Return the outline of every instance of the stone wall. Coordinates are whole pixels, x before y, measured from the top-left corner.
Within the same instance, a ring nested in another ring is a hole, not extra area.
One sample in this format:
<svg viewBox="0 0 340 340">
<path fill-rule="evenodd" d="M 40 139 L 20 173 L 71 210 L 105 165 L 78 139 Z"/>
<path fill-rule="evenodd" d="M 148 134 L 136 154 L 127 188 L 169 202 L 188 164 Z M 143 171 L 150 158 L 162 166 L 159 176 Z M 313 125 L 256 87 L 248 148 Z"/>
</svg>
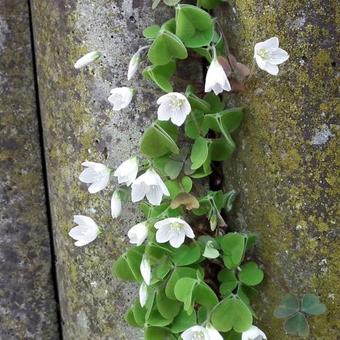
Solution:
<svg viewBox="0 0 340 340">
<path fill-rule="evenodd" d="M 55 294 L 52 277 L 52 263 L 43 175 L 34 77 L 28 3 L 20 0 L 1 0 L 0 5 L 0 172 L 1 176 L 0 185 L 0 339 L 8 340 L 25 339 L 59 339 Z"/>
<path fill-rule="evenodd" d="M 337 90 L 336 55 L 336 1 L 271 1 L 254 1 L 236 0 L 222 12 L 218 13 L 226 33 L 231 42 L 230 47 L 241 62 L 251 63 L 254 43 L 276 36 L 280 38 L 280 45 L 290 53 L 290 59 L 280 67 L 279 76 L 275 77 L 259 70 L 248 84 L 246 93 L 232 99 L 245 106 L 247 111 L 246 119 L 237 137 L 239 147 L 235 156 L 225 166 L 226 186 L 235 188 L 239 193 L 237 205 L 231 220 L 234 227 L 258 233 L 260 239 L 258 253 L 267 274 L 264 291 L 259 299 L 255 310 L 259 312 L 260 325 L 268 334 L 270 339 L 291 339 L 282 334 L 282 322 L 273 317 L 273 311 L 285 292 L 300 294 L 310 292 L 319 295 L 328 308 L 328 314 L 310 319 L 311 331 L 310 339 L 335 340 L 339 334 L 339 287 L 338 280 L 339 242 L 337 238 L 336 222 L 338 195 L 337 167 L 338 163 L 337 152 L 338 125 L 336 95 Z"/>
</svg>

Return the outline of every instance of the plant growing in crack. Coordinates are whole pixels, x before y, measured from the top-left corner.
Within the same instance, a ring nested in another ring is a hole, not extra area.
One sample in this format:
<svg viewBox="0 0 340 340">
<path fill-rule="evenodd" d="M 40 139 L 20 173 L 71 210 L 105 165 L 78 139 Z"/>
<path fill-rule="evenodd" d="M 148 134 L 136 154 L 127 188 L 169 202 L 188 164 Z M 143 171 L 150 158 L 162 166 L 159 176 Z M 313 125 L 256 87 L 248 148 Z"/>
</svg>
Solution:
<svg viewBox="0 0 340 340">
<path fill-rule="evenodd" d="M 119 216 L 126 201 L 131 197 L 132 202 L 139 202 L 140 209 L 144 215 L 144 220 L 132 227 L 127 234 L 132 245 L 113 265 L 113 274 L 121 280 L 137 282 L 140 286 L 139 295 L 124 317 L 131 326 L 141 328 L 146 340 L 173 339 L 191 340 L 196 339 L 214 340 L 225 339 L 266 339 L 266 334 L 254 325 L 255 313 L 251 306 L 251 299 L 264 277 L 264 271 L 249 254 L 257 241 L 254 235 L 230 231 L 226 219 L 231 209 L 236 195 L 235 191 L 223 192 L 220 164 L 230 158 L 237 147 L 233 137 L 244 119 L 244 109 L 240 107 L 227 107 L 219 96 L 225 91 L 239 92 L 243 90 L 246 82 L 254 73 L 230 54 L 224 32 L 210 12 L 223 2 L 218 0 L 199 0 L 197 6 L 164 0 L 165 5 L 174 7 L 175 16 L 160 25 L 152 25 L 144 29 L 143 34 L 148 42 L 131 57 L 126 77 L 131 80 L 138 71 L 141 58 L 146 56 L 150 64 L 142 72 L 144 77 L 152 82 L 166 93 L 158 99 L 157 119 L 146 129 L 140 142 L 140 153 L 124 161 L 114 172 L 105 165 L 91 162 L 84 163 L 88 168 L 80 175 L 80 181 L 91 184 L 88 192 L 93 193 L 105 188 L 112 174 L 118 178 L 118 186 L 113 194 L 111 202 L 111 214 L 114 219 Z M 288 53 L 280 48 L 278 38 L 274 37 L 255 45 L 254 58 L 260 69 L 276 76 L 279 71 L 278 66 L 289 58 Z M 187 59 L 209 63 L 204 86 L 194 87 L 195 80 L 184 80 L 189 84 L 183 92 L 174 91 L 173 79 L 179 63 Z M 133 99 L 134 89 L 126 87 L 113 88 L 108 99 L 114 111 L 125 109 Z M 101 54 L 95 51 L 80 59 L 75 66 L 79 68 L 97 60 Z M 207 178 L 214 184 L 209 191 L 202 194 L 202 181 Z M 161 0 L 154 0 L 152 7 L 157 7 Z M 77 234 L 77 245 L 84 245 L 78 241 L 82 238 Z M 85 244 L 95 239 L 92 234 Z M 293 317 L 302 314 L 297 309 Z M 74 237 L 75 233 L 71 231 L 69 236 Z"/>
</svg>

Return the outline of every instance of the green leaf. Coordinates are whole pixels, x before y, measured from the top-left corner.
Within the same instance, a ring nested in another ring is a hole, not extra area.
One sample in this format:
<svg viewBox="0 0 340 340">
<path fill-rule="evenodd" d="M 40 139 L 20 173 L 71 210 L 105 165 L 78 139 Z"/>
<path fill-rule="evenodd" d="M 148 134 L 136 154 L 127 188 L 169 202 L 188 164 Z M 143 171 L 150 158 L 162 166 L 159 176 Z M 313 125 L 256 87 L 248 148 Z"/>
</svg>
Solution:
<svg viewBox="0 0 340 340">
<path fill-rule="evenodd" d="M 188 55 L 186 48 L 180 39 L 174 34 L 169 31 L 163 29 L 158 35 L 150 47 L 148 53 L 148 57 L 150 61 L 153 65 L 163 65 L 167 64 L 174 59 L 186 59 Z"/>
<path fill-rule="evenodd" d="M 180 313 L 174 320 L 171 327 L 171 331 L 174 333 L 180 333 L 193 326 L 196 325 L 196 315 L 195 310 L 193 313 L 189 314 L 184 310 L 183 309 Z"/>
<path fill-rule="evenodd" d="M 151 25 L 147 27 L 143 30 L 143 36 L 146 38 L 151 39 L 155 39 L 157 36 L 160 30 L 161 29 L 159 25 Z"/>
<path fill-rule="evenodd" d="M 133 305 L 132 310 L 134 319 L 137 325 L 141 327 L 144 325 L 145 321 L 145 316 L 146 310 L 143 308 L 141 306 L 139 302 L 137 302 Z"/>
<path fill-rule="evenodd" d="M 153 10 L 157 8 L 161 0 L 153 0 L 152 4 L 152 8 Z"/>
<path fill-rule="evenodd" d="M 320 315 L 325 313 L 326 311 L 326 306 L 322 303 L 320 303 L 320 301 L 319 297 L 313 294 L 305 294 L 302 299 L 301 304 L 301 311 L 311 315 Z"/>
<path fill-rule="evenodd" d="M 211 155 L 211 159 L 214 161 L 224 161 L 230 158 L 233 153 L 235 149 L 234 145 L 231 144 L 226 142 L 224 138 L 216 138 L 218 139 L 213 139 L 212 142 L 209 147 L 209 151 Z"/>
<path fill-rule="evenodd" d="M 213 37 L 214 29 L 213 21 L 210 15 L 205 11 L 201 9 L 196 6 L 190 5 L 181 5 L 176 7 L 176 34 L 184 43 L 187 47 L 192 48 L 196 48 L 209 45 Z"/>
<path fill-rule="evenodd" d="M 135 327 L 142 327 L 136 322 L 133 312 L 133 307 L 131 307 L 126 313 L 124 317 L 125 320 L 130 326 Z"/>
<path fill-rule="evenodd" d="M 209 312 L 207 308 L 202 306 L 198 309 L 197 314 L 197 320 L 198 324 L 203 324 L 208 318 L 208 312 Z"/>
<path fill-rule="evenodd" d="M 285 322 L 284 327 L 285 331 L 290 335 L 294 335 L 303 337 L 307 337 L 309 334 L 309 326 L 307 321 L 304 315 L 300 312 L 298 312 L 298 313 L 291 317 Z"/>
<path fill-rule="evenodd" d="M 192 264 L 196 262 L 200 259 L 201 255 L 201 249 L 198 243 L 193 243 L 188 246 L 188 245 L 184 244 L 180 247 L 176 249 L 175 250 L 171 257 L 174 263 L 178 266 L 186 266 Z"/>
<path fill-rule="evenodd" d="M 212 57 L 210 53 L 208 48 L 194 48 L 193 50 L 198 54 L 206 59 L 209 63 L 210 64 L 212 60 Z"/>
<path fill-rule="evenodd" d="M 257 285 L 262 282 L 263 278 L 264 278 L 264 274 L 261 268 L 259 268 L 257 264 L 254 262 L 249 262 L 241 266 L 241 270 L 238 274 L 239 280 L 243 283 L 249 286 L 253 286 Z"/>
<path fill-rule="evenodd" d="M 118 278 L 124 281 L 136 281 L 136 279 L 127 262 L 125 255 L 122 255 L 114 262 L 112 270 L 113 275 Z"/>
<path fill-rule="evenodd" d="M 236 130 L 240 125 L 243 119 L 244 115 L 243 108 L 241 107 L 233 107 L 235 108 L 228 109 L 221 112 L 220 111 L 221 121 L 223 126 L 227 131 L 232 132 Z"/>
<path fill-rule="evenodd" d="M 213 92 L 210 92 L 206 94 L 203 99 L 209 103 L 211 108 L 210 113 L 215 113 L 220 112 L 224 109 L 224 105 L 219 96 L 214 94 Z"/>
<path fill-rule="evenodd" d="M 243 258 L 244 253 L 245 249 L 245 236 L 241 234 L 237 233 L 229 233 L 221 238 L 220 243 L 222 249 L 224 253 L 223 259 L 225 264 L 229 269 L 233 269 L 239 266 Z"/>
<path fill-rule="evenodd" d="M 221 4 L 222 0 L 199 0 L 199 2 L 200 6 L 201 6 L 206 9 L 210 10 L 215 8 L 216 7 L 220 4 Z"/>
<path fill-rule="evenodd" d="M 161 28 L 164 30 L 169 31 L 174 34 L 175 34 L 176 27 L 176 23 L 175 18 L 172 18 L 168 20 L 162 24 Z"/>
<path fill-rule="evenodd" d="M 196 109 L 192 111 L 191 112 L 187 118 L 185 124 L 185 132 L 186 136 L 192 139 L 195 139 L 202 135 L 202 137 L 206 135 L 209 129 L 208 125 L 204 124 L 205 120 L 203 112 Z"/>
<path fill-rule="evenodd" d="M 194 93 L 190 92 L 187 96 L 188 99 L 192 108 L 193 109 L 202 111 L 206 113 L 209 113 L 211 108 L 209 103 L 195 95 Z"/>
<path fill-rule="evenodd" d="M 233 270 L 224 269 L 218 273 L 218 279 L 221 283 L 220 287 L 220 291 L 223 296 L 229 296 L 232 292 L 237 286 L 238 282 L 235 274 Z"/>
<path fill-rule="evenodd" d="M 171 6 L 171 7 L 176 5 L 182 0 L 163 0 L 164 4 L 168 5 L 166 6 Z"/>
<path fill-rule="evenodd" d="M 229 331 L 233 329 L 237 332 L 243 332 L 247 330 L 251 327 L 253 319 L 252 314 L 247 305 L 242 302 L 243 301 L 236 297 L 231 297 L 223 300 L 214 310 L 212 314 L 211 320 L 214 327 L 219 331 L 225 332 Z"/>
<path fill-rule="evenodd" d="M 207 139 L 200 137 L 198 137 L 195 141 L 193 145 L 190 158 L 192 163 L 191 168 L 195 170 L 199 168 L 204 164 L 208 157 L 208 147 L 209 143 Z"/>
<path fill-rule="evenodd" d="M 173 266 L 171 262 L 167 257 L 163 257 L 159 264 L 153 267 L 153 273 L 152 277 L 151 284 L 154 284 L 164 279 L 168 273 L 169 273 Z"/>
<path fill-rule="evenodd" d="M 166 296 L 165 291 L 164 289 L 159 289 L 156 296 L 156 302 L 157 308 L 160 314 L 166 319 L 173 319 L 177 316 L 180 311 L 181 307 L 181 303 L 170 299 Z"/>
<path fill-rule="evenodd" d="M 172 322 L 173 319 L 167 319 L 162 316 L 159 311 L 156 308 L 152 310 L 149 317 L 147 321 L 148 325 L 153 326 L 160 327 L 164 327 L 168 325 Z"/>
<path fill-rule="evenodd" d="M 224 206 L 227 212 L 230 212 L 232 210 L 233 204 L 237 195 L 235 190 L 232 190 L 225 194 L 224 199 L 225 201 Z M 248 248 L 248 243 L 250 239 L 249 235 L 248 234 L 247 243 L 247 250 Z M 256 240 L 256 235 L 255 237 L 255 242 Z"/>
<path fill-rule="evenodd" d="M 209 309 L 211 309 L 218 303 L 218 299 L 214 291 L 203 281 L 198 284 L 194 290 L 194 302 Z"/>
<path fill-rule="evenodd" d="M 171 159 L 168 159 L 168 160 L 165 165 L 164 171 L 166 175 L 167 176 L 171 179 L 176 179 L 180 173 L 183 167 L 183 162 Z"/>
<path fill-rule="evenodd" d="M 274 312 L 274 316 L 278 318 L 285 318 L 293 315 L 299 311 L 299 302 L 297 298 L 293 295 L 292 294 L 289 294 L 285 295 L 280 304 L 275 310 Z"/>
<path fill-rule="evenodd" d="M 208 241 L 206 244 L 204 251 L 202 256 L 206 258 L 213 259 L 218 258 L 219 256 L 219 251 L 215 248 L 214 243 L 213 241 Z"/>
<path fill-rule="evenodd" d="M 182 185 L 185 192 L 189 193 L 191 191 L 192 187 L 192 181 L 190 177 L 186 176 L 185 175 L 182 179 Z"/>
<path fill-rule="evenodd" d="M 144 339 L 147 340 L 154 340 L 167 339 L 167 337 L 171 336 L 171 333 L 166 328 L 158 327 L 149 327 L 145 329 L 144 335 Z"/>
<path fill-rule="evenodd" d="M 175 285 L 174 290 L 175 296 L 177 300 L 183 302 L 184 306 L 184 310 L 188 312 L 190 314 L 193 310 L 193 294 L 194 290 L 198 283 L 197 279 L 189 278 L 184 277 L 178 280 Z"/>
<path fill-rule="evenodd" d="M 126 260 L 128 265 L 131 270 L 137 281 L 141 282 L 143 279 L 140 273 L 140 266 L 145 247 L 141 246 L 142 247 L 133 247 L 128 250 L 126 254 Z"/>
<path fill-rule="evenodd" d="M 147 79 L 151 80 L 152 81 L 165 92 L 172 92 L 173 88 L 169 80 L 175 72 L 176 70 L 176 64 L 174 61 L 170 61 L 168 64 L 164 65 L 152 65 L 145 68 L 143 72 L 143 76 Z"/>
<path fill-rule="evenodd" d="M 145 131 L 141 141 L 141 150 L 144 155 L 151 157 L 159 157 L 164 155 L 170 152 L 177 154 L 179 153 L 179 150 L 174 139 L 170 134 L 171 128 L 171 123 L 166 122 L 158 122 L 153 124 Z M 164 123 L 169 123 L 165 125 Z"/>
<path fill-rule="evenodd" d="M 194 279 L 197 277 L 196 274 L 196 270 L 192 268 L 188 267 L 178 267 L 173 271 L 166 285 L 165 291 L 166 295 L 169 299 L 176 300 L 176 297 L 174 291 L 175 286 L 178 280 L 185 277 Z"/>
</svg>

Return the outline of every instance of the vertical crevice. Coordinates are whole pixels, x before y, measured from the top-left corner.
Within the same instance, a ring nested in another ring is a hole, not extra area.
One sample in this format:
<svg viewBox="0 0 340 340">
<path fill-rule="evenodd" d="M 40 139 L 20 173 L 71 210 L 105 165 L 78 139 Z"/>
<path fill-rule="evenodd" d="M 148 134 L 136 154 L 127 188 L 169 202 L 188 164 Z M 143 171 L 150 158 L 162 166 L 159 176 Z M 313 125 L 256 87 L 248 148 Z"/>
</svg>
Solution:
<svg viewBox="0 0 340 340">
<path fill-rule="evenodd" d="M 39 139 L 41 161 L 43 180 L 45 199 L 45 203 L 47 219 L 47 223 L 50 243 L 51 263 L 51 272 L 53 285 L 56 304 L 57 324 L 59 338 L 63 340 L 62 331 L 62 320 L 60 308 L 60 303 L 58 287 L 56 264 L 56 254 L 54 244 L 54 240 L 52 222 L 51 209 L 49 196 L 48 181 L 47 167 L 45 149 L 43 125 L 41 111 L 39 95 L 39 88 L 37 70 L 37 60 L 35 52 L 35 46 L 32 14 L 32 7 L 31 0 L 27 0 L 29 17 L 30 35 L 32 62 L 36 108 L 36 113 L 38 125 Z"/>
</svg>

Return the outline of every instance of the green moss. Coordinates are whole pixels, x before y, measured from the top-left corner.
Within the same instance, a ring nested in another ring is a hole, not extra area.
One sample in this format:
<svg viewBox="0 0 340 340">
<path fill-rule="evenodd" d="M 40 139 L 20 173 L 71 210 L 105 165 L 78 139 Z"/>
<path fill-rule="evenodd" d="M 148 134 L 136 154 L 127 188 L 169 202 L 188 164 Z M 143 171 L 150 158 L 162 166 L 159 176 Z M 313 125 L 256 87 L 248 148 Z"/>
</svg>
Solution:
<svg viewBox="0 0 340 340">
<path fill-rule="evenodd" d="M 335 339 L 337 335 L 336 302 L 340 293 L 336 273 L 336 257 L 340 255 L 339 248 L 334 241 L 334 227 L 338 190 L 336 186 L 336 137 L 338 132 L 332 123 L 335 119 L 336 105 L 334 100 L 336 89 L 335 69 L 332 65 L 334 60 L 333 37 L 335 26 L 335 1 L 329 1 L 323 6 L 312 0 L 307 8 L 303 2 L 290 1 L 277 2 L 237 1 L 232 2 L 236 10 L 237 19 L 231 20 L 232 11 L 223 12 L 225 27 L 231 37 L 230 47 L 241 62 L 251 63 L 254 42 L 262 41 L 276 35 L 280 40 L 280 46 L 289 52 L 291 58 L 281 66 L 278 78 L 259 70 L 250 82 L 245 93 L 234 98 L 238 104 L 246 105 L 248 112 L 247 118 L 237 137 L 240 147 L 232 162 L 226 165 L 227 186 L 237 189 L 241 194 L 233 219 L 234 227 L 241 226 L 260 235 L 258 254 L 264 264 L 268 279 L 256 307 L 259 312 L 259 323 L 271 339 L 290 339 L 283 334 L 282 322 L 274 319 L 272 313 L 284 292 L 302 293 L 313 292 L 319 295 L 330 311 L 327 315 L 311 319 L 311 339 Z M 313 145 L 313 138 L 318 131 L 322 131 L 326 126 L 332 133 L 327 140 Z"/>
</svg>

